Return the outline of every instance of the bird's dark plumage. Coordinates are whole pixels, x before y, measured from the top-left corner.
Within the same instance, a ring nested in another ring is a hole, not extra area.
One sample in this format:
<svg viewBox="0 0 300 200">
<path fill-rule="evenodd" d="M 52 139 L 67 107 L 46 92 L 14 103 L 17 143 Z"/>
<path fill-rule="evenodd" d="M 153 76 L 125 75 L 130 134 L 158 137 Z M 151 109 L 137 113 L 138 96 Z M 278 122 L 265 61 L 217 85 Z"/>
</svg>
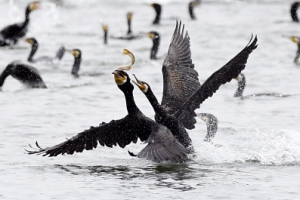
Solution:
<svg viewBox="0 0 300 200">
<path fill-rule="evenodd" d="M 294 22 L 299 22 L 299 17 L 298 19 L 297 11 L 300 5 L 300 2 L 295 2 L 293 3 L 292 4 L 290 10 L 291 17 Z"/>
<path fill-rule="evenodd" d="M 198 6 L 200 4 L 200 0 L 197 0 L 193 1 L 188 4 L 188 8 L 189 14 L 192 20 L 195 20 L 196 18 L 195 14 L 194 13 L 194 7 Z"/>
<path fill-rule="evenodd" d="M 152 40 L 153 44 L 150 51 L 150 59 L 154 59 L 153 60 L 157 59 L 157 53 L 159 48 L 160 42 L 160 37 L 159 33 L 155 31 L 152 31 L 148 33 L 148 37 Z"/>
<path fill-rule="evenodd" d="M 28 151 L 29 154 L 41 154 L 51 156 L 56 156 L 60 154 L 72 154 L 75 152 L 81 152 L 84 150 L 91 150 L 97 147 L 98 143 L 103 146 L 112 147 L 118 145 L 123 148 L 132 142 L 136 143 L 139 137 L 140 141 L 145 141 L 149 144 L 136 156 L 157 162 L 169 161 L 174 162 L 181 162 L 187 160 L 187 150 L 178 142 L 167 128 L 146 117 L 139 109 L 136 105 L 134 100 L 133 93 L 134 88 L 130 81 L 128 74 L 123 71 L 117 70 L 114 72 L 115 80 L 120 90 L 124 93 L 127 107 L 128 115 L 119 120 L 114 120 L 108 123 L 102 123 L 97 127 L 93 127 L 80 133 L 68 140 L 52 147 L 44 148 L 40 148 L 38 144 L 37 145 L 40 149 L 36 151 Z"/>
<path fill-rule="evenodd" d="M 33 63 L 46 61 L 47 62 L 53 62 L 55 60 L 61 60 L 64 55 L 65 51 L 65 48 L 63 46 L 59 48 L 59 49 L 56 54 L 55 57 L 43 56 L 37 58 L 33 58 L 35 54 L 38 49 L 39 45 L 36 39 L 34 38 L 27 38 L 26 41 L 27 42 L 30 44 L 31 44 L 31 51 L 29 55 L 27 61 Z"/>
<path fill-rule="evenodd" d="M 190 47 L 190 39 L 188 33 L 184 33 L 184 26 L 177 22 L 169 48 L 168 53 L 163 63 L 162 71 L 163 75 L 163 96 L 161 104 L 168 112 L 168 113 L 172 114 L 179 109 L 182 104 L 199 88 L 200 84 L 197 71 L 194 68 L 194 64 L 192 63 Z M 183 110 L 181 114 L 178 119 L 186 128 L 190 129 L 194 128 L 194 125 L 196 122 L 195 118 L 196 114 L 193 110 Z"/>
<path fill-rule="evenodd" d="M 15 78 L 21 82 L 25 85 L 31 88 L 46 88 L 46 86 L 41 77 L 39 74 L 38 70 L 31 66 L 21 63 L 18 61 L 13 61 L 15 62 L 11 62 L 5 69 L 0 76 L 0 88 L 2 87 L 6 78 L 10 75 Z"/>
<path fill-rule="evenodd" d="M 159 25 L 160 23 L 161 14 L 162 10 L 162 6 L 161 5 L 157 3 L 154 3 L 150 5 L 154 8 L 156 14 L 155 17 L 154 21 L 151 23 L 154 25 Z"/>
<path fill-rule="evenodd" d="M 40 2 L 31 2 L 27 7 L 25 13 L 25 18 L 24 22 L 20 23 L 13 24 L 8 26 L 4 28 L 0 31 L 0 47 L 3 46 L 8 46 L 16 44 L 19 39 L 25 36 L 27 32 L 27 28 L 30 20 L 29 19 L 29 14 L 34 10 L 39 8 L 40 6 Z"/>
<path fill-rule="evenodd" d="M 215 93 L 221 85 L 226 83 L 237 77 L 240 73 L 246 66 L 247 60 L 250 54 L 253 50 L 257 48 L 257 38 L 255 35 L 255 39 L 251 38 L 247 46 L 239 53 L 226 64 L 218 70 L 211 75 L 182 106 L 182 107 L 173 114 L 177 117 L 181 115 L 181 113 L 187 109 L 194 111 L 195 109 L 200 107 L 200 104 Z"/>
</svg>

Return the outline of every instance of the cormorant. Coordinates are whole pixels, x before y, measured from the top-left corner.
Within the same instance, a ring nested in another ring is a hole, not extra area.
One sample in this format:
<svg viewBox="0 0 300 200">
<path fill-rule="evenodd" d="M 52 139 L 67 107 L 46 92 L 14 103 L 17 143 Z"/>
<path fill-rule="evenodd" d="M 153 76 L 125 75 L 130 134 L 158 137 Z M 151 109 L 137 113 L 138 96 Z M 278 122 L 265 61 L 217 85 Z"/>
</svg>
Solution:
<svg viewBox="0 0 300 200">
<path fill-rule="evenodd" d="M 108 33 L 108 25 L 102 25 L 102 28 L 104 32 L 104 37 L 103 35 L 104 40 L 104 44 L 107 44 L 108 43 L 107 39 Z"/>
<path fill-rule="evenodd" d="M 81 50 L 77 49 L 72 49 L 74 50 L 65 50 L 70 53 L 74 56 L 74 62 L 71 73 L 75 78 L 79 78 L 79 76 L 99 76 L 104 74 L 102 73 L 95 72 L 89 73 L 82 73 L 80 74 L 78 73 L 80 69 L 81 61 L 81 57 L 82 55 Z"/>
<path fill-rule="evenodd" d="M 238 87 L 234 95 L 234 97 L 238 97 L 242 99 L 244 99 L 254 97 L 266 96 L 279 97 L 288 97 L 293 95 L 282 94 L 280 93 L 260 93 L 244 96 L 243 95 L 244 90 L 246 86 L 246 79 L 244 74 L 242 73 L 241 73 L 235 78 L 238 82 Z"/>
<path fill-rule="evenodd" d="M 286 36 L 292 41 L 297 44 L 297 49 L 296 54 L 294 59 L 294 63 L 297 65 L 300 65 L 299 59 L 300 55 L 300 37 L 294 36 Z"/>
<path fill-rule="evenodd" d="M 142 37 L 139 35 L 134 35 L 132 32 L 131 28 L 132 14 L 133 16 L 132 12 L 128 12 L 130 13 L 127 13 L 127 18 L 128 30 L 126 35 L 124 36 L 112 36 L 112 38 L 116 39 L 129 40 L 136 39 Z"/>
<path fill-rule="evenodd" d="M 297 11 L 300 5 L 300 2 L 295 2 L 293 3 L 292 4 L 290 10 L 291 17 L 294 22 L 299 22 L 298 16 L 297 15 Z"/>
<path fill-rule="evenodd" d="M 27 38 L 26 41 L 27 43 L 31 44 L 31 51 L 29 55 L 27 61 L 33 63 L 46 61 L 44 62 L 51 62 L 51 63 L 55 60 L 61 60 L 64 55 L 65 51 L 65 48 L 62 46 L 60 47 L 55 56 L 56 57 L 42 56 L 35 59 L 33 57 L 38 49 L 39 44 L 35 38 Z"/>
<path fill-rule="evenodd" d="M 188 6 L 189 14 L 192 20 L 195 20 L 196 18 L 194 14 L 194 7 L 198 6 L 199 4 L 200 6 L 200 0 L 196 0 L 191 2 L 188 4 Z"/>
<path fill-rule="evenodd" d="M 160 23 L 161 14 L 162 10 L 162 6 L 161 5 L 157 3 L 154 3 L 150 5 L 154 8 L 156 14 L 155 17 L 155 18 L 152 24 L 155 25 L 159 25 Z"/>
<path fill-rule="evenodd" d="M 118 145 L 123 148 L 132 142 L 136 143 L 138 138 L 142 141 L 144 141 L 149 144 L 136 156 L 147 159 L 156 162 L 170 161 L 173 162 L 182 162 L 187 160 L 187 151 L 174 137 L 170 131 L 164 126 L 157 123 L 144 115 L 135 104 L 133 93 L 134 88 L 127 73 L 122 70 L 129 69 L 123 66 L 113 72 L 115 81 L 118 87 L 125 94 L 126 105 L 128 113 L 124 118 L 117 120 L 113 120 L 108 123 L 103 122 L 97 127 L 93 127 L 80 133 L 68 140 L 52 147 L 44 148 L 40 148 L 36 141 L 36 145 L 39 149 L 35 151 L 28 151 L 28 154 L 40 154 L 47 155 L 51 157 L 66 153 L 67 154 L 72 154 L 75 152 L 81 152 L 85 149 L 90 150 L 97 147 L 98 143 L 103 146 L 112 147 Z M 128 51 L 124 50 L 124 54 L 132 54 Z"/>
<path fill-rule="evenodd" d="M 7 65 L 7 66 L 0 76 L 0 91 L 2 87 L 6 78 L 10 75 L 21 82 L 28 87 L 33 88 L 46 88 L 46 86 L 41 77 L 39 74 L 38 70 L 33 67 L 22 63 L 18 61 L 14 61 Z"/>
<path fill-rule="evenodd" d="M 149 85 L 146 83 L 137 79 L 135 83 L 143 92 L 146 96 L 154 109 L 156 114 L 155 118 L 157 122 L 162 124 L 169 128 L 177 139 L 186 147 L 191 145 L 191 141 L 188 134 L 184 128 L 193 129 L 196 122 L 195 117 L 195 109 L 199 108 L 201 103 L 216 92 L 221 85 L 224 84 L 237 76 L 245 67 L 249 55 L 256 47 L 257 38 L 256 36 L 252 42 L 252 37 L 247 46 L 224 66 L 215 72 L 201 85 L 198 79 L 198 75 L 194 68 L 190 55 L 191 56 L 188 33 L 183 38 L 184 31 L 184 27 L 181 31 L 181 24 L 177 23 L 169 49 L 168 54 L 163 63 L 163 77 L 164 81 L 163 96 L 161 106 L 158 102 Z"/>
<path fill-rule="evenodd" d="M 25 36 L 27 32 L 27 28 L 29 23 L 29 14 L 34 10 L 38 9 L 40 6 L 40 2 L 36 1 L 35 2 L 31 2 L 27 7 L 25 13 L 25 21 L 21 23 L 18 23 L 7 26 L 0 31 L 0 46 L 5 46 L 12 45 L 16 44 L 19 39 Z"/>
<path fill-rule="evenodd" d="M 160 37 L 159 33 L 155 31 L 152 31 L 147 34 L 150 39 L 152 40 L 153 44 L 151 48 L 150 57 L 150 59 L 155 59 L 153 60 L 157 59 L 157 53 L 159 48 L 160 42 Z"/>
<path fill-rule="evenodd" d="M 217 118 L 213 115 L 208 113 L 198 113 L 197 116 L 205 122 L 207 126 L 207 135 L 205 137 L 204 141 L 208 142 L 212 141 L 211 140 L 215 135 L 218 129 L 218 122 Z"/>
</svg>

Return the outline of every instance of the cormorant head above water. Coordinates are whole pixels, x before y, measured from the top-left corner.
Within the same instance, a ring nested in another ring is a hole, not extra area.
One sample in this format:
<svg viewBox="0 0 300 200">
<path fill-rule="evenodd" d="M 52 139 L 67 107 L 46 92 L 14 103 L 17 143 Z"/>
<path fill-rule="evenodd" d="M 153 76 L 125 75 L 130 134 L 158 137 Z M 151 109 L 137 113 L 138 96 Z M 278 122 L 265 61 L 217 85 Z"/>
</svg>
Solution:
<svg viewBox="0 0 300 200">
<path fill-rule="evenodd" d="M 104 44 L 107 44 L 108 43 L 107 39 L 108 35 L 108 25 L 104 25 L 103 23 L 102 27 L 104 34 L 104 38 L 103 36 L 104 40 Z"/>
<path fill-rule="evenodd" d="M 75 78 L 78 78 L 79 76 L 78 71 L 79 73 L 81 61 L 81 54 L 82 56 L 81 50 L 77 49 L 72 49 L 74 50 L 65 50 L 70 53 L 74 56 L 74 62 L 71 73 Z"/>
<path fill-rule="evenodd" d="M 294 58 L 294 62 L 296 65 L 300 65 L 299 59 L 300 55 L 300 37 L 294 36 L 283 36 L 289 38 L 291 41 L 297 44 L 297 49 L 296 54 Z"/>
<path fill-rule="evenodd" d="M 18 61 L 14 61 L 7 65 L 7 66 L 0 76 L 0 90 L 3 85 L 6 78 L 10 75 L 25 85 L 30 88 L 46 88 L 46 86 L 41 77 L 38 71 L 38 70 L 33 67 L 22 63 Z"/>
<path fill-rule="evenodd" d="M 298 19 L 297 11 L 300 6 L 300 2 L 296 2 L 292 3 L 290 10 L 290 14 L 293 21 L 295 22 L 299 22 L 299 17 Z"/>
<path fill-rule="evenodd" d="M 197 0 L 190 2 L 188 5 L 189 14 L 192 20 L 195 20 L 196 18 L 194 12 L 194 8 L 199 5 L 200 5 L 200 0 Z"/>
<path fill-rule="evenodd" d="M 131 25 L 132 18 L 133 14 L 132 12 L 128 12 L 127 15 L 127 22 L 128 28 L 127 35 L 128 35 L 132 34 Z"/>
<path fill-rule="evenodd" d="M 61 60 L 64 55 L 65 51 L 65 50 L 64 46 L 61 46 L 56 53 L 57 54 L 53 57 L 47 56 L 43 56 L 36 58 L 34 58 L 34 54 L 35 55 L 37 51 L 39 46 L 38 42 L 35 38 L 31 37 L 33 38 L 27 38 L 25 41 L 30 44 L 31 44 L 31 51 L 29 55 L 27 60 L 32 63 L 41 62 L 45 62 L 43 61 L 49 62 L 53 64 L 53 61 L 56 60 Z"/>
<path fill-rule="evenodd" d="M 154 3 L 150 5 L 154 8 L 156 14 L 155 18 L 152 24 L 155 25 L 159 25 L 160 23 L 161 14 L 162 10 L 162 6 L 161 5 L 157 3 Z"/>
<path fill-rule="evenodd" d="M 153 44 L 151 48 L 150 57 L 150 59 L 157 59 L 157 54 L 159 47 L 160 41 L 160 37 L 159 33 L 155 31 L 152 31 L 147 34 L 150 39 L 152 40 Z"/>
<path fill-rule="evenodd" d="M 7 26 L 0 31 L 0 46 L 7 46 L 16 44 L 19 39 L 25 36 L 27 32 L 27 28 L 29 23 L 29 14 L 33 11 L 39 8 L 40 8 L 40 2 L 36 1 L 35 2 L 31 2 L 27 7 L 25 11 L 25 18 L 24 22 L 20 23 L 18 23 Z"/>
</svg>

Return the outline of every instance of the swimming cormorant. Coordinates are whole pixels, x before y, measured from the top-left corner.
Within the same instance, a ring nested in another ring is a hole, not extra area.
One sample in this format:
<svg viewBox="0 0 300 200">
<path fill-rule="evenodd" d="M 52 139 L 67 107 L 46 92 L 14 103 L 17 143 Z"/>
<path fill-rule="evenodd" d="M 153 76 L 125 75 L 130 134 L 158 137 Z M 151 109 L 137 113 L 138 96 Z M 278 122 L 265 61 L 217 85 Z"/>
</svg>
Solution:
<svg viewBox="0 0 300 200">
<path fill-rule="evenodd" d="M 292 4 L 290 10 L 291 17 L 294 22 L 299 22 L 298 15 L 297 16 L 297 11 L 300 5 L 300 2 L 295 2 L 293 3 Z"/>
<path fill-rule="evenodd" d="M 95 72 L 89 73 L 85 72 L 87 73 L 80 73 L 79 75 L 79 73 L 81 62 L 82 58 L 81 60 L 82 55 L 81 50 L 77 49 L 74 49 L 70 50 L 65 50 L 70 53 L 74 56 L 74 63 L 72 68 L 71 73 L 75 78 L 79 78 L 79 76 L 98 76 L 103 75 L 103 73 Z"/>
<path fill-rule="evenodd" d="M 150 39 L 152 40 L 153 44 L 151 48 L 150 57 L 150 59 L 155 59 L 153 60 L 157 59 L 157 54 L 159 47 L 160 41 L 160 37 L 159 33 L 155 31 L 152 31 L 147 34 Z"/>
<path fill-rule="evenodd" d="M 104 32 L 104 37 L 103 35 L 104 40 L 104 44 L 107 44 L 108 43 L 107 39 L 108 33 L 108 25 L 102 25 L 102 28 Z"/>
<path fill-rule="evenodd" d="M 157 3 L 154 3 L 150 5 L 154 8 L 156 14 L 155 17 L 155 18 L 152 24 L 155 25 L 159 25 L 160 23 L 161 14 L 162 10 L 162 6 L 161 5 Z"/>
<path fill-rule="evenodd" d="M 297 44 L 297 49 L 296 54 L 294 59 L 294 63 L 297 65 L 300 65 L 299 59 L 300 55 L 300 37 L 294 36 L 286 36 L 292 41 Z"/>
<path fill-rule="evenodd" d="M 196 0 L 191 2 L 188 4 L 188 6 L 189 14 L 192 20 L 195 20 L 196 18 L 194 12 L 194 7 L 198 6 L 199 4 L 200 6 L 200 0 Z"/>
<path fill-rule="evenodd" d="M 40 2 L 36 1 L 35 2 L 31 2 L 27 7 L 25 13 L 25 21 L 21 23 L 18 23 L 7 26 L 0 31 L 0 46 L 5 46 L 12 45 L 16 44 L 19 39 L 25 36 L 27 32 L 27 28 L 29 23 L 29 14 L 34 10 L 38 9 L 40 6 Z"/>
<path fill-rule="evenodd" d="M 187 160 L 187 151 L 174 137 L 170 131 L 164 126 L 155 122 L 143 114 L 136 105 L 134 100 L 133 93 L 134 88 L 127 73 L 122 70 L 127 69 L 123 66 L 113 72 L 115 81 L 118 87 L 125 95 L 126 105 L 128 113 L 124 118 L 117 120 L 113 120 L 108 123 L 103 122 L 97 127 L 93 127 L 80 133 L 68 140 L 52 147 L 44 148 L 39 147 L 38 143 L 35 144 L 39 149 L 35 151 L 28 151 L 28 154 L 40 154 L 47 155 L 51 157 L 61 154 L 72 154 L 75 152 L 82 152 L 84 149 L 91 150 L 97 147 L 98 143 L 103 146 L 112 147 L 118 145 L 123 148 L 132 142 L 136 143 L 139 137 L 140 141 L 144 141 L 149 144 L 136 156 L 157 162 L 169 161 L 174 162 L 182 162 Z M 125 55 L 131 52 L 124 50 Z"/>
<path fill-rule="evenodd" d="M 33 67 L 22 63 L 18 61 L 14 61 L 7 65 L 7 66 L 0 76 L 0 91 L 2 87 L 6 78 L 10 75 L 21 82 L 28 87 L 33 88 L 46 88 L 46 86 L 41 77 L 39 74 L 38 70 Z"/>
<path fill-rule="evenodd" d="M 126 16 L 127 16 L 127 20 L 128 30 L 126 35 L 124 36 L 112 36 L 112 38 L 116 39 L 129 40 L 136 39 L 142 37 L 139 35 L 134 35 L 132 32 L 131 26 L 132 16 L 133 16 L 132 12 L 128 12 Z"/>
<path fill-rule="evenodd" d="M 246 79 L 244 74 L 242 73 L 241 73 L 235 78 L 238 82 L 238 87 L 234 95 L 234 97 L 237 97 L 243 99 L 254 97 L 268 96 L 275 97 L 288 97 L 293 95 L 282 94 L 280 93 L 260 93 L 244 96 L 243 95 L 244 90 L 246 86 Z"/>
<path fill-rule="evenodd" d="M 205 137 L 204 141 L 208 142 L 212 141 L 211 140 L 215 135 L 218 129 L 218 122 L 217 118 L 213 115 L 209 113 L 198 113 L 197 116 L 205 122 L 207 126 L 207 133 Z"/>
<path fill-rule="evenodd" d="M 51 63 L 55 60 L 61 60 L 64 55 L 65 51 L 65 48 L 63 46 L 59 48 L 59 49 L 56 54 L 55 57 L 43 56 L 39 57 L 35 59 L 33 57 L 38 49 L 39 44 L 35 38 L 27 38 L 26 41 L 27 43 L 31 44 L 31 51 L 29 55 L 27 60 L 32 63 L 41 62 L 51 62 Z"/>
</svg>

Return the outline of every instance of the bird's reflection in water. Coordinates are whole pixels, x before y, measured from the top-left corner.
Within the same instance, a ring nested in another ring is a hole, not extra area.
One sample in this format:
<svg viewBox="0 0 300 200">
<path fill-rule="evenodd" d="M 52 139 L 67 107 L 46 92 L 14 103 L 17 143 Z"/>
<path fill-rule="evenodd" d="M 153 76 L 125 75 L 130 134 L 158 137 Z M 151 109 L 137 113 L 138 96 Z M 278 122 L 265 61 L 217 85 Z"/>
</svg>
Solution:
<svg viewBox="0 0 300 200">
<path fill-rule="evenodd" d="M 147 181 L 144 183 L 153 185 L 157 187 L 165 187 L 183 191 L 191 190 L 195 189 L 193 184 L 188 183 L 203 182 L 203 178 L 207 177 L 211 170 L 195 168 L 190 167 L 188 163 L 180 163 L 176 164 L 172 163 L 161 163 L 143 167 L 133 167 L 121 165 L 113 166 L 106 166 L 102 165 L 96 166 L 74 165 L 71 164 L 67 165 L 53 165 L 53 167 L 64 172 L 69 173 L 73 175 L 87 175 L 108 177 L 112 176 L 121 180 L 130 181 L 139 180 L 137 181 L 141 182 Z M 189 180 L 194 180 L 195 181 L 186 181 Z"/>
</svg>

